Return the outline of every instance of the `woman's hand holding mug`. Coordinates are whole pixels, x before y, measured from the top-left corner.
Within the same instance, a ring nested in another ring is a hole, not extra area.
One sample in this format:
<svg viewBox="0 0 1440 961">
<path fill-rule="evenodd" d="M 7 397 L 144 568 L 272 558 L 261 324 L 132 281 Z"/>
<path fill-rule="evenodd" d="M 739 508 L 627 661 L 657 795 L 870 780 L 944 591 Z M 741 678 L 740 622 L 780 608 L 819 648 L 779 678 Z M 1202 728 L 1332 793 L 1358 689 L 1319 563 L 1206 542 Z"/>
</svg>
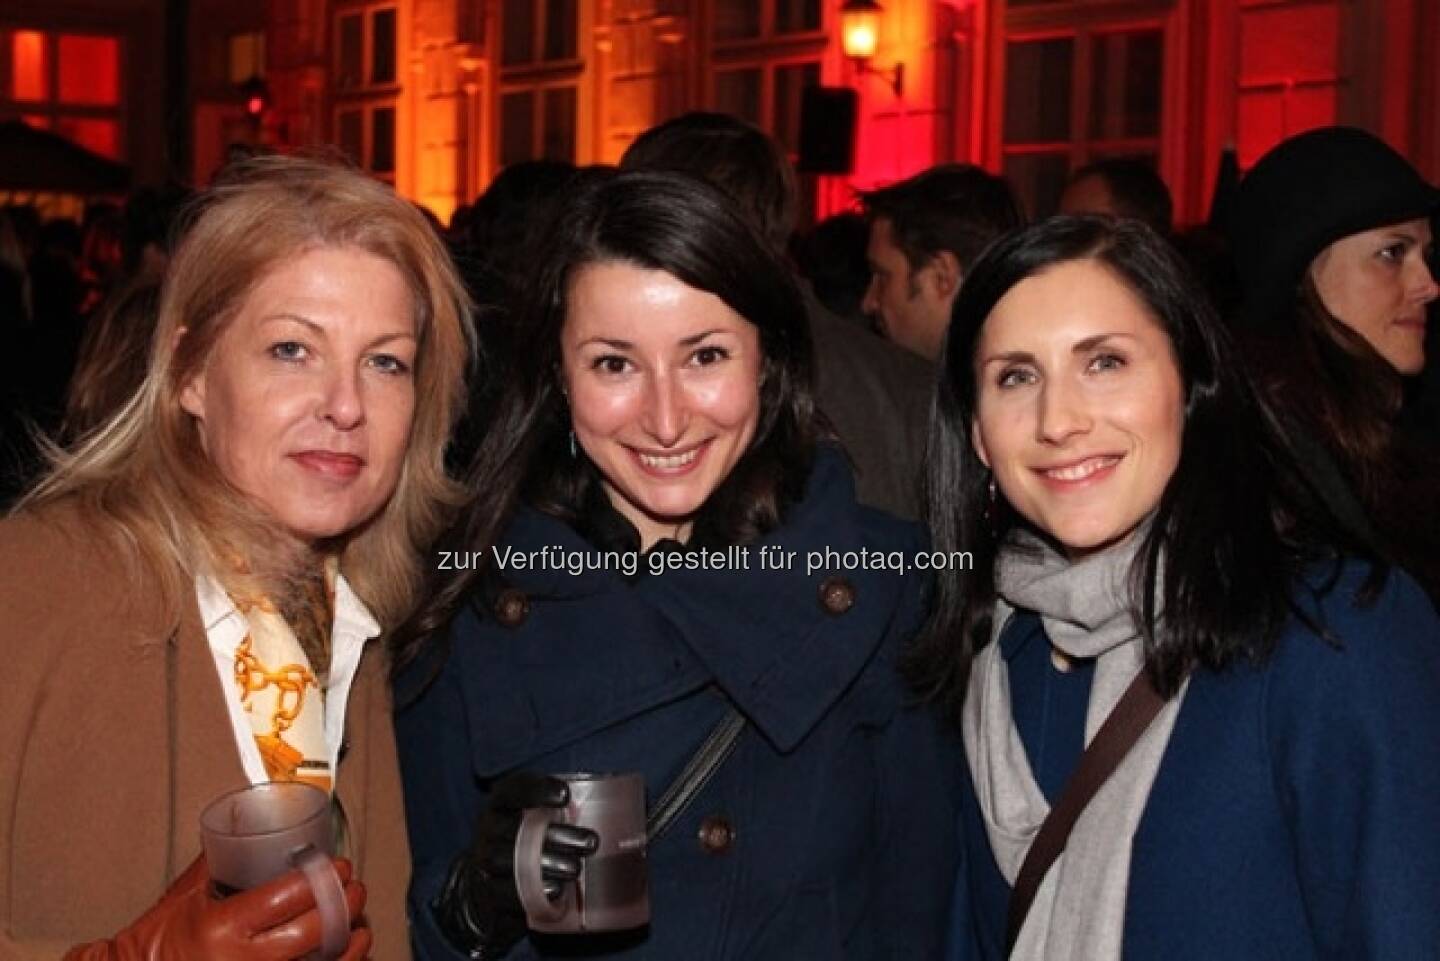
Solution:
<svg viewBox="0 0 1440 961">
<path fill-rule="evenodd" d="M 309 883 L 299 871 L 291 871 L 263 885 L 218 900 L 213 894 L 210 874 L 202 855 L 183 872 L 161 899 L 138 920 L 108 940 L 77 946 L 65 954 L 65 961 L 147 961 L 154 958 L 203 958 L 207 961 L 293 961 L 320 949 L 322 924 Z M 359 918 L 364 907 L 365 891 L 347 860 L 333 862 L 342 884 L 350 917 Z M 372 943 L 368 928 L 353 929 L 341 961 L 363 961 Z"/>
<path fill-rule="evenodd" d="M 516 885 L 514 858 L 517 838 L 525 809 L 547 808 L 562 809 L 570 802 L 569 788 L 565 781 L 528 771 L 516 771 L 497 780 L 480 815 L 470 848 L 456 859 L 434 906 L 436 921 L 450 943 L 478 958 L 502 958 L 527 932 L 527 920 Z M 581 874 L 582 860 L 597 850 L 599 839 L 593 831 L 558 822 L 546 828 L 541 859 L 541 873 L 547 897 L 559 898 L 564 884 L 574 882 Z"/>
</svg>

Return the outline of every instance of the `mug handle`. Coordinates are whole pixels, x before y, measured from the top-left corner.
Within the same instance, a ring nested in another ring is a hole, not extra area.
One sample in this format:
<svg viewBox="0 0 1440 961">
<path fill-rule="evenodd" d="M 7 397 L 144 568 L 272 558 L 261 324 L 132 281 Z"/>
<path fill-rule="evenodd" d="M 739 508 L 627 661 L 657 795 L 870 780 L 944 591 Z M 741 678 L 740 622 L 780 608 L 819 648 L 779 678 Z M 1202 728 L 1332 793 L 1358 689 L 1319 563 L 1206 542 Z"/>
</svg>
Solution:
<svg viewBox="0 0 1440 961">
<path fill-rule="evenodd" d="M 343 888 L 331 858 L 313 845 L 306 845 L 291 854 L 292 864 L 304 874 L 313 894 L 320 917 L 322 938 L 319 957 L 328 961 L 339 958 L 348 946 L 350 938 L 350 916 Z"/>
<path fill-rule="evenodd" d="M 527 918 L 533 924 L 557 924 L 573 910 L 574 893 L 569 885 L 563 887 L 560 897 L 553 901 L 545 895 L 542 874 L 542 852 L 546 831 L 550 825 L 551 811 L 539 808 L 524 809 L 517 836 L 514 857 L 514 873 L 517 890 Z"/>
</svg>

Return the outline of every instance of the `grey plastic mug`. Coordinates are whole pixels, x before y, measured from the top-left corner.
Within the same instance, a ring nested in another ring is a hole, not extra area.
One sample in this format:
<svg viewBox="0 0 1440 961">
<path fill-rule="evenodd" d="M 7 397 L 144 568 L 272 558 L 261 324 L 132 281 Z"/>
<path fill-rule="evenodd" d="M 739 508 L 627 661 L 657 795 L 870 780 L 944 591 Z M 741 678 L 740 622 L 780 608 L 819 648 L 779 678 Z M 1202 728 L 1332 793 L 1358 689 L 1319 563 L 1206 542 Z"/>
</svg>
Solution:
<svg viewBox="0 0 1440 961">
<path fill-rule="evenodd" d="M 523 814 L 515 848 L 515 879 L 530 929 L 548 933 L 577 933 L 628 930 L 650 922 L 646 857 L 646 815 L 644 781 L 639 773 L 608 774 L 568 773 L 553 776 L 568 783 L 570 799 L 566 807 L 527 809 Z M 586 828 L 598 834 L 599 842 L 596 852 L 582 859 L 579 880 L 563 885 L 559 897 L 552 901 L 544 892 L 540 861 L 547 826 L 559 822 Z"/>
<path fill-rule="evenodd" d="M 223 795 L 205 808 L 200 817 L 202 844 L 211 878 L 218 884 L 234 890 L 249 890 L 294 869 L 303 872 L 313 893 L 322 924 L 322 949 L 311 957 L 330 961 L 342 955 L 350 940 L 350 918 L 343 887 L 333 865 L 334 831 L 329 794 L 319 788 L 299 782 L 269 782 L 249 786 Z"/>
</svg>

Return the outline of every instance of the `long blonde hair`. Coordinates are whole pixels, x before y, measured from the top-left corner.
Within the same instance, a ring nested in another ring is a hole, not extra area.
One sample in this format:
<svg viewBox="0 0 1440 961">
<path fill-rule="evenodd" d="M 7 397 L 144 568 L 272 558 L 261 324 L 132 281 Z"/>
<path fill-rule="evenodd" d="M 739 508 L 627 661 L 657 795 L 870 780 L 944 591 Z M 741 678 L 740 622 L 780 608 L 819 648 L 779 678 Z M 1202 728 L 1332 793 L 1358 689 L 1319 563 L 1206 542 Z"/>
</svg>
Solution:
<svg viewBox="0 0 1440 961">
<path fill-rule="evenodd" d="M 101 533 L 155 576 L 172 613 L 191 590 L 196 572 L 210 572 L 229 588 L 283 595 L 314 558 L 225 479 L 205 454 L 194 419 L 179 406 L 180 392 L 204 366 L 255 285 L 281 260 L 320 246 L 352 246 L 382 258 L 398 268 L 413 295 L 418 347 L 415 369 L 415 414 L 396 491 L 378 514 L 335 545 L 346 577 L 383 626 L 393 626 L 410 608 L 422 574 L 423 554 L 463 496 L 444 471 L 443 451 L 465 398 L 464 379 L 475 346 L 469 300 L 443 244 L 418 210 L 386 186 L 353 169 L 329 161 L 291 156 L 262 156 L 240 162 L 195 202 L 190 225 L 166 273 L 147 373 L 138 390 L 112 416 L 68 450 L 50 450 L 51 470 L 16 507 L 21 511 L 75 496 L 101 521 Z"/>
</svg>

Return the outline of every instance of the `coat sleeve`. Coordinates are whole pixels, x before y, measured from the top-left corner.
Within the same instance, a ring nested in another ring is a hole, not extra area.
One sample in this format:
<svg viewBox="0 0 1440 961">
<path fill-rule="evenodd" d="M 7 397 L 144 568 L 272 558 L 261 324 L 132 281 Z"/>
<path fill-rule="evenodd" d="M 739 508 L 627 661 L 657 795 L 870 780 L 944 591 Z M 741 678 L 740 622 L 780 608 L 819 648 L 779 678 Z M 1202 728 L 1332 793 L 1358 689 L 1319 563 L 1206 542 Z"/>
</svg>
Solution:
<svg viewBox="0 0 1440 961">
<path fill-rule="evenodd" d="M 1320 957 L 1355 961 L 1431 957 L 1440 937 L 1440 713 L 1440 618 L 1417 586 L 1398 571 L 1372 608 L 1352 606 L 1343 580 L 1326 603 L 1326 622 L 1341 643 L 1337 648 L 1310 637 L 1286 636 L 1271 668 L 1266 715 L 1277 791 L 1290 819 L 1301 889 Z"/>
<path fill-rule="evenodd" d="M 962 750 L 958 737 L 931 706 L 913 703 L 908 702 L 897 712 L 880 740 L 878 772 L 881 919 L 891 936 L 882 956 L 900 961 L 942 957 L 955 884 L 965 882 L 959 868 L 962 850 L 959 832 Z M 909 642 L 920 622 L 924 579 L 912 573 L 895 623 L 900 645 L 887 645 L 887 654 Z"/>
<path fill-rule="evenodd" d="M 23 774 L 35 720 L 46 694 L 47 677 L 60 666 L 59 653 L 73 624 L 58 617 L 54 594 L 76 583 L 78 566 L 74 550 L 37 519 L 16 517 L 0 523 L 0 801 L 0 961 L 58 961 L 79 939 L 40 938 L 17 930 L 15 885 L 25 882 L 15 877 L 13 841 Z"/>
<path fill-rule="evenodd" d="M 438 658 L 418 660 L 406 673 L 397 690 L 396 730 L 412 859 L 412 875 L 408 901 L 413 949 L 417 961 L 466 961 L 467 955 L 454 949 L 438 929 L 431 906 L 440 891 L 452 860 L 469 845 L 484 796 L 472 769 L 469 724 L 460 677 L 463 666 L 453 651 L 436 673 Z"/>
</svg>

